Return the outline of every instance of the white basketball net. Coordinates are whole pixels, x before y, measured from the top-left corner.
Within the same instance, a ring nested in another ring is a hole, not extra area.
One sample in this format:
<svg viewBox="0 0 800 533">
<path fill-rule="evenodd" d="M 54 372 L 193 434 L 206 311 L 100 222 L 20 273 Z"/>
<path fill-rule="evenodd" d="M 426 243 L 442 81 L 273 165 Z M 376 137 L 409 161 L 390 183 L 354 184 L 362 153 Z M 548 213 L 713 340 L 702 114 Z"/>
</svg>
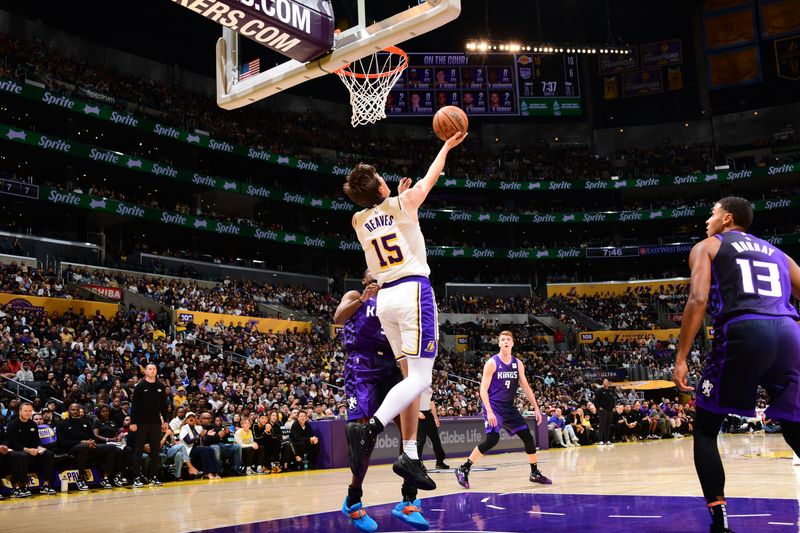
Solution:
<svg viewBox="0 0 800 533">
<path fill-rule="evenodd" d="M 374 123 L 386 117 L 385 107 L 388 94 L 408 64 L 408 55 L 397 47 L 389 47 L 383 51 L 355 61 L 335 72 L 350 91 L 350 103 L 352 107 L 351 123 L 353 127 Z"/>
</svg>

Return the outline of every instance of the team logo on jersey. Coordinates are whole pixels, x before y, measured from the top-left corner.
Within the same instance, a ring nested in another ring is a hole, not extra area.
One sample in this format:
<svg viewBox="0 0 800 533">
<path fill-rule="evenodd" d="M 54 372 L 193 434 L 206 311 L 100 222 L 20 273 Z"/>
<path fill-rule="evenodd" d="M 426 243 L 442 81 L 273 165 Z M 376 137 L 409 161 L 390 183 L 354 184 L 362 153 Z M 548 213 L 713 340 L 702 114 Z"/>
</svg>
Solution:
<svg viewBox="0 0 800 533">
<path fill-rule="evenodd" d="M 348 405 L 348 410 L 354 410 L 357 406 L 358 402 L 356 397 L 349 397 L 347 401 Z"/>
<path fill-rule="evenodd" d="M 427 352 L 431 352 L 435 351 L 435 346 L 436 348 L 435 341 L 431 340 L 432 341 L 429 341 L 424 351 Z"/>
<path fill-rule="evenodd" d="M 701 389 L 702 387 L 702 392 L 706 397 L 710 397 L 714 384 L 709 381 L 711 380 L 705 379 L 702 384 Z"/>
</svg>

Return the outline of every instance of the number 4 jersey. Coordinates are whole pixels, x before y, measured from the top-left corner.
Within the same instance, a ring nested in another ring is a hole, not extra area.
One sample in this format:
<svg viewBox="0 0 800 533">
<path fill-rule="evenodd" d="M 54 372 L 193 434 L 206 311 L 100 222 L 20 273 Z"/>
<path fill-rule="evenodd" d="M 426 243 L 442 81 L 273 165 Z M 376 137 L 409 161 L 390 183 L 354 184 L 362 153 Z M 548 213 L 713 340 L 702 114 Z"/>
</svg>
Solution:
<svg viewBox="0 0 800 533">
<path fill-rule="evenodd" d="M 712 263 L 709 308 L 715 328 L 719 328 L 733 318 L 745 315 L 753 315 L 798 318 L 798 311 L 790 304 L 791 288 L 788 260 L 783 252 L 768 242 L 743 232 L 735 230 L 715 235 L 722 243 Z"/>
<path fill-rule="evenodd" d="M 427 261 L 425 241 L 418 222 L 414 221 L 404 210 L 398 197 L 388 197 L 380 204 L 372 208 L 362 210 L 354 215 L 354 227 L 365 255 L 368 269 L 381 287 L 386 283 L 410 276 L 429 276 L 430 270 Z"/>
</svg>

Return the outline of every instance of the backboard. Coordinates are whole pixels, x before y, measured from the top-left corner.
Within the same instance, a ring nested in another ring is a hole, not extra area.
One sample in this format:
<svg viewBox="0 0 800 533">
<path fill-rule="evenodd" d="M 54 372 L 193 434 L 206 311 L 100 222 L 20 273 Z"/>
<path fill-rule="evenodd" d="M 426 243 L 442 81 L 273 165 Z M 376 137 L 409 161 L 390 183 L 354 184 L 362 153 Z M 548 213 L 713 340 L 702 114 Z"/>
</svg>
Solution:
<svg viewBox="0 0 800 533">
<path fill-rule="evenodd" d="M 313 46 L 309 49 L 294 48 L 292 52 L 297 59 L 289 59 L 263 72 L 240 79 L 239 34 L 243 28 L 230 25 L 222 27 L 222 36 L 216 44 L 216 85 L 218 106 L 229 110 L 239 108 L 315 78 L 331 73 L 357 60 L 435 29 L 457 18 L 461 10 L 461 0 L 426 0 L 375 22 L 365 0 L 354 0 L 357 23 L 338 33 L 334 33 L 334 27 L 328 22 L 337 16 L 326 0 L 240 0 L 237 9 L 243 9 L 241 5 L 250 6 L 252 15 L 259 15 L 262 20 L 270 13 L 277 16 L 281 7 L 284 21 L 307 29 L 316 27 L 316 45 L 321 52 L 306 61 L 303 55 L 315 55 Z M 272 40 L 268 43 L 261 40 L 265 45 L 288 56 L 293 55 L 282 49 L 289 41 L 284 37 L 263 33 Z M 312 3 L 316 9 L 311 11 L 310 18 L 305 18 L 302 11 L 293 12 L 291 4 L 296 2 L 307 6 Z M 382 4 L 386 0 L 368 0 Z"/>
</svg>

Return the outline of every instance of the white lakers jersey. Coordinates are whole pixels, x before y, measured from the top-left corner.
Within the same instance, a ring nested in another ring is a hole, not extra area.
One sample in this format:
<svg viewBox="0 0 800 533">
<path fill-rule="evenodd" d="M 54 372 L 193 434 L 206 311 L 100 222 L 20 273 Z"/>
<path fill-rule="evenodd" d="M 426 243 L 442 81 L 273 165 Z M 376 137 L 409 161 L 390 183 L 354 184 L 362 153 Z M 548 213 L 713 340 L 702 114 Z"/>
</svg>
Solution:
<svg viewBox="0 0 800 533">
<path fill-rule="evenodd" d="M 368 269 L 380 285 L 408 276 L 429 276 L 430 270 L 428 264 L 424 237 L 419 226 L 403 209 L 399 197 L 388 197 L 378 206 L 360 211 L 354 217 L 354 226 L 361 245 L 364 251 Z"/>
</svg>

